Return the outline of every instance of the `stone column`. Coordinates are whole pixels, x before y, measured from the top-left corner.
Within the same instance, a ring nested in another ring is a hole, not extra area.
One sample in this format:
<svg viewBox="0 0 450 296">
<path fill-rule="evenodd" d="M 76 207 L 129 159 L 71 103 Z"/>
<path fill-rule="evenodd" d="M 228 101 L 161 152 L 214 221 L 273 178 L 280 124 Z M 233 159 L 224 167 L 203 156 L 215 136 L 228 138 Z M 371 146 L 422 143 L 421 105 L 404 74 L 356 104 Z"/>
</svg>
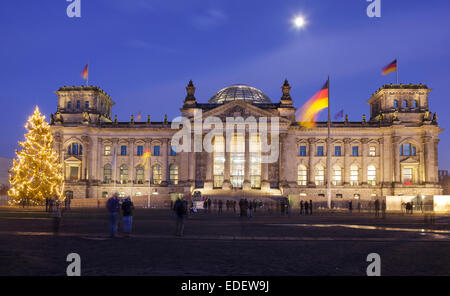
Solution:
<svg viewBox="0 0 450 296">
<path fill-rule="evenodd" d="M 112 180 L 114 184 L 118 181 L 118 156 L 118 143 L 119 139 L 117 138 L 113 138 L 112 141 L 113 145 L 112 150 L 111 156 L 112 154 L 112 164 L 115 166 L 112 166 Z"/>
<path fill-rule="evenodd" d="M 345 138 L 344 141 L 344 185 L 346 185 L 350 184 L 350 165 L 351 167 L 350 158 L 350 143 L 351 139 L 349 138 Z"/>
<path fill-rule="evenodd" d="M 102 171 L 103 163 L 103 139 L 99 137 L 98 136 L 97 143 L 97 159 L 96 165 L 97 167 L 96 178 L 101 184 L 103 181 L 103 169 Z"/>
<path fill-rule="evenodd" d="M 245 133 L 245 159 L 244 178 L 243 189 L 245 190 L 249 190 L 251 189 L 250 174 L 250 154 L 249 147 L 250 149 L 249 136 L 250 138 L 249 133 L 247 130 Z"/>
<path fill-rule="evenodd" d="M 379 138 L 378 140 L 379 144 L 379 150 L 378 148 L 379 154 L 378 152 L 379 162 L 379 173 L 380 177 L 379 178 L 381 185 L 384 185 L 386 181 L 386 179 L 384 173 L 384 140 L 383 138 Z"/>
<path fill-rule="evenodd" d="M 316 142 L 315 138 L 309 138 L 308 141 L 309 145 L 308 162 L 308 174 L 309 184 L 307 185 L 314 185 L 315 183 L 315 179 L 313 161 L 315 150 L 315 142 Z"/>
<path fill-rule="evenodd" d="M 284 165 L 282 157 L 284 155 L 283 151 L 285 143 L 284 142 L 286 138 L 286 134 L 280 134 L 279 137 L 280 141 L 279 142 L 279 155 L 278 159 L 279 167 L 279 179 L 280 185 L 284 185 L 287 183 L 286 180 L 285 174 Z"/>
<path fill-rule="evenodd" d="M 88 157 L 88 156 L 90 152 L 90 138 L 87 136 L 82 136 L 82 143 L 83 147 L 82 156 L 82 163 L 81 180 L 87 180 L 89 175 L 88 168 L 89 168 Z"/>
<path fill-rule="evenodd" d="M 189 180 L 192 184 L 192 186 L 195 186 L 196 176 L 195 177 L 196 167 L 196 152 L 194 152 L 194 145 L 193 136 L 192 134 L 191 141 L 191 151 L 189 154 Z"/>
<path fill-rule="evenodd" d="M 400 162 L 399 149 L 399 145 L 400 137 L 398 136 L 393 136 L 392 139 L 393 144 L 394 166 L 394 182 L 397 183 L 401 183 L 400 178 L 401 180 L 400 171 Z"/>
<path fill-rule="evenodd" d="M 362 138 L 361 141 L 361 158 L 362 176 L 362 182 L 363 184 L 367 184 L 368 181 L 367 176 L 367 166 L 368 168 L 367 161 L 367 150 L 368 139 L 366 138 Z"/>
<path fill-rule="evenodd" d="M 131 182 L 135 181 L 135 170 L 134 163 L 135 149 L 135 140 L 134 138 L 130 138 L 129 141 L 129 152 L 128 150 L 129 156 L 129 167 L 130 165 L 129 172 L 129 180 L 133 181 Z"/>
<path fill-rule="evenodd" d="M 163 152 L 162 158 L 163 156 L 162 165 L 162 185 L 167 185 L 168 183 L 168 143 L 168 139 L 164 138 L 163 140 L 162 138 L 162 154 Z"/>
<path fill-rule="evenodd" d="M 224 148 L 225 154 L 224 152 L 225 157 L 224 172 L 224 178 L 223 189 L 228 190 L 232 189 L 231 183 L 230 180 L 230 158 L 231 154 L 230 152 L 230 148 L 227 144 L 227 138 L 225 134 L 224 137 Z"/>
<path fill-rule="evenodd" d="M 147 138 L 143 141 L 145 141 L 144 148 L 144 153 L 147 153 L 145 152 L 150 151 L 150 157 L 147 161 L 147 163 L 143 166 L 148 168 L 144 171 L 144 178 L 145 182 L 147 179 L 150 183 L 151 181 L 151 169 L 152 171 L 151 161 L 153 153 L 153 151 L 151 151 L 151 143 L 152 139 L 151 138 Z"/>
<path fill-rule="evenodd" d="M 438 144 L 440 140 L 438 139 L 434 139 L 433 142 L 433 164 L 431 170 L 431 174 L 432 178 L 431 178 L 433 183 L 437 183 L 439 182 L 438 169 Z"/>
<path fill-rule="evenodd" d="M 206 154 L 206 171 L 205 176 L 204 189 L 207 190 L 212 190 L 213 188 L 213 152 L 209 152 L 205 151 L 203 152 L 201 152 Z M 204 137 L 206 135 L 203 135 L 203 139 Z"/>
<path fill-rule="evenodd" d="M 269 191 L 270 190 L 269 173 L 269 165 L 266 160 L 266 162 L 261 162 L 261 190 L 265 191 Z M 267 158 L 269 154 L 266 152 L 261 151 L 261 159 Z M 272 138 L 270 134 L 267 134 L 268 139 Z M 260 138 L 262 144 L 262 138 Z"/>
</svg>

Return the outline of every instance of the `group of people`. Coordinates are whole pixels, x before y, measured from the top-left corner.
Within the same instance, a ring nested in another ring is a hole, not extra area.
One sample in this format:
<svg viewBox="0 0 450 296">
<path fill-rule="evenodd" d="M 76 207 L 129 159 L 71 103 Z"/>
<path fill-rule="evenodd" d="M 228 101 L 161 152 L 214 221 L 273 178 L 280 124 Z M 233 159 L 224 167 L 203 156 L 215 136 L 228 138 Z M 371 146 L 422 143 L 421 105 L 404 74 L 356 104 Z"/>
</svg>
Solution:
<svg viewBox="0 0 450 296">
<path fill-rule="evenodd" d="M 118 194 L 114 194 L 112 197 L 107 200 L 106 206 L 109 213 L 110 223 L 110 237 L 117 237 L 119 217 L 120 209 L 122 212 L 122 216 L 123 222 L 122 224 L 124 236 L 128 237 L 131 235 L 132 227 L 132 219 L 133 215 L 134 205 L 129 196 L 123 200 L 119 200 Z"/>
<path fill-rule="evenodd" d="M 308 203 L 308 201 L 305 201 L 301 200 L 300 203 L 300 215 L 304 214 L 305 215 L 312 215 L 313 208 L 313 204 L 311 199 Z"/>
<path fill-rule="evenodd" d="M 59 199 L 55 198 L 46 198 L 45 203 L 45 211 L 48 212 L 53 212 L 55 208 L 59 208 L 61 205 Z M 65 197 L 64 203 L 65 209 L 70 210 L 71 198 L 67 197 L 66 199 Z"/>
<path fill-rule="evenodd" d="M 402 203 L 402 213 L 404 208 L 405 213 L 408 214 L 413 214 L 413 211 L 414 203 L 411 201 L 412 202 Z"/>
</svg>

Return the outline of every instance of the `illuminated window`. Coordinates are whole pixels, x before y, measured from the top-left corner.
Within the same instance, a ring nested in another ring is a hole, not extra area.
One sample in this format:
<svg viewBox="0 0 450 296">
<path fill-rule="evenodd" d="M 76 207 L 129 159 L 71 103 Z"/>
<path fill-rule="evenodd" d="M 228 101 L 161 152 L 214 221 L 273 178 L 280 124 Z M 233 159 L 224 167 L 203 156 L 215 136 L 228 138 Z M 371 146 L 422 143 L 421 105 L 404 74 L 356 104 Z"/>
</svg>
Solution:
<svg viewBox="0 0 450 296">
<path fill-rule="evenodd" d="M 307 184 L 307 168 L 303 165 L 299 165 L 298 168 L 298 185 L 301 186 L 306 186 Z"/>
<path fill-rule="evenodd" d="M 333 169 L 332 184 L 335 185 L 342 185 L 342 171 L 341 167 L 337 166 L 334 166 Z"/>
<path fill-rule="evenodd" d="M 353 186 L 357 186 L 359 183 L 359 171 L 358 166 L 354 165 L 353 164 L 350 168 L 350 184 Z"/>
<path fill-rule="evenodd" d="M 124 164 L 120 166 L 119 172 L 120 182 L 121 184 L 125 184 L 128 183 L 128 166 L 125 164 Z"/>
<path fill-rule="evenodd" d="M 112 178 L 112 168 L 110 164 L 106 164 L 103 169 L 104 183 L 110 183 Z"/>
<path fill-rule="evenodd" d="M 169 168 L 169 183 L 175 185 L 179 184 L 178 183 L 178 166 L 175 164 L 171 164 Z"/>
<path fill-rule="evenodd" d="M 371 164 L 368 168 L 367 174 L 368 184 L 368 185 L 372 185 L 372 186 L 376 185 L 376 167 L 372 165 Z"/>
<path fill-rule="evenodd" d="M 136 183 L 139 184 L 144 184 L 144 167 L 142 165 L 138 165 L 136 168 Z"/>
<path fill-rule="evenodd" d="M 376 156 L 376 147 L 372 146 L 370 146 L 369 149 L 369 156 L 373 157 Z"/>
<path fill-rule="evenodd" d="M 107 156 L 111 155 L 111 146 L 108 145 L 104 147 L 104 155 Z"/>
<path fill-rule="evenodd" d="M 319 165 L 320 166 L 316 166 L 315 171 L 315 184 L 318 185 L 324 185 L 325 176 L 324 172 L 324 167 Z"/>
<path fill-rule="evenodd" d="M 413 182 L 413 169 L 411 168 L 403 168 L 402 173 L 403 184 L 407 185 L 411 185 Z"/>
<path fill-rule="evenodd" d="M 157 164 L 153 166 L 153 184 L 157 184 L 155 185 L 161 184 L 162 179 L 161 170 L 161 166 L 158 164 Z"/>
<path fill-rule="evenodd" d="M 224 137 L 222 136 L 215 136 L 214 139 L 214 148 L 213 153 L 214 151 L 213 160 L 213 184 L 214 188 L 221 188 L 223 184 L 224 178 L 224 165 L 225 161 L 224 144 Z"/>
</svg>

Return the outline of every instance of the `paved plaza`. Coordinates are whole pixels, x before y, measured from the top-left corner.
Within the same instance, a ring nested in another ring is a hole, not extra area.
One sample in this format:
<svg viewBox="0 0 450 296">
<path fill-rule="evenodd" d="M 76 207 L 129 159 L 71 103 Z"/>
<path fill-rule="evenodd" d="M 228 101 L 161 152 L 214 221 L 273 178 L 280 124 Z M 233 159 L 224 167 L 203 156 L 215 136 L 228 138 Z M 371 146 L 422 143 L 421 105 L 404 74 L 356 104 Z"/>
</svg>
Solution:
<svg viewBox="0 0 450 296">
<path fill-rule="evenodd" d="M 301 275 L 366 275 L 368 253 L 378 253 L 381 257 L 381 275 L 450 275 L 450 216 L 436 216 L 434 224 L 426 223 L 423 214 L 406 215 L 388 214 L 386 218 L 375 217 L 373 213 L 315 211 L 312 216 L 300 216 L 297 209 L 287 216 L 258 210 L 252 218 L 241 218 L 231 211 L 219 215 L 215 212 L 209 213 L 197 213 L 186 219 L 184 237 L 174 237 L 175 221 L 172 211 L 159 209 L 137 209 L 134 216 L 132 237 L 109 238 L 107 212 L 103 209 L 74 209 L 64 214 L 59 235 L 52 233 L 52 217 L 41 209 L 2 208 L 0 214 L 0 275 L 65 275 L 67 265 L 66 258 L 69 253 L 78 253 L 81 257 L 81 275 Z"/>
</svg>

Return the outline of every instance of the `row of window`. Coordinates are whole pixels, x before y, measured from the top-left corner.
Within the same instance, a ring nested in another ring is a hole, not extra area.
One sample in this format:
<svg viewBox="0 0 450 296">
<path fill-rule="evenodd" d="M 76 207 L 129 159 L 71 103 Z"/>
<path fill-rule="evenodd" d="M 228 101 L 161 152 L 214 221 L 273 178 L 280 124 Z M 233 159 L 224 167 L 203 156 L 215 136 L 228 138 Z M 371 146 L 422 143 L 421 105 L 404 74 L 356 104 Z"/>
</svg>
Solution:
<svg viewBox="0 0 450 296">
<path fill-rule="evenodd" d="M 418 101 L 416 100 L 412 100 L 410 108 L 411 107 L 413 108 L 417 108 L 418 106 Z M 406 100 L 402 100 L 402 108 L 407 108 L 409 107 L 408 105 L 408 101 Z M 394 100 L 393 103 L 394 108 L 398 108 L 399 106 L 399 102 L 398 100 Z"/>
<path fill-rule="evenodd" d="M 317 146 L 316 149 L 316 156 L 324 156 L 324 146 Z M 300 146 L 299 149 L 299 156 L 307 156 L 307 147 L 305 146 Z M 334 156 L 342 156 L 342 150 L 341 146 L 335 146 L 334 152 Z M 359 151 L 359 146 L 352 146 L 352 156 L 360 156 Z M 376 156 L 376 149 L 374 146 L 370 146 L 369 149 L 369 156 Z"/>
<path fill-rule="evenodd" d="M 76 103 L 76 109 L 79 110 L 81 109 L 81 104 L 83 103 L 79 100 L 77 100 Z M 73 108 L 72 103 L 70 100 L 67 104 L 67 108 L 68 110 L 72 110 Z M 84 104 L 84 110 L 88 110 L 89 108 L 89 101 L 85 101 Z"/>
<path fill-rule="evenodd" d="M 155 145 L 154 147 L 153 145 L 153 151 L 152 156 L 160 156 L 161 154 L 161 150 L 159 145 Z M 139 156 L 143 156 L 144 154 L 144 146 L 142 145 L 138 145 L 136 149 L 136 155 Z M 121 145 L 120 148 L 120 154 L 118 155 L 124 156 L 128 155 L 127 152 L 127 145 Z M 111 146 L 107 144 L 104 148 L 104 155 L 107 156 L 111 155 Z M 170 156 L 176 156 L 177 154 L 175 148 L 175 146 L 172 146 L 170 150 Z"/>
<path fill-rule="evenodd" d="M 161 165 L 155 164 L 152 168 L 152 177 L 151 182 L 156 185 L 161 184 L 162 180 Z M 129 170 L 128 165 L 122 164 L 119 168 L 119 182 L 122 184 L 127 184 L 129 181 Z M 169 166 L 169 184 L 178 185 L 178 167 L 175 163 Z M 103 183 L 111 183 L 112 179 L 112 168 L 111 164 L 106 164 L 103 169 Z M 144 166 L 139 165 L 135 168 L 136 170 L 136 184 L 144 184 L 145 178 L 144 174 L 145 170 Z"/>
<path fill-rule="evenodd" d="M 316 186 L 325 185 L 325 169 L 322 165 L 317 165 L 314 170 L 314 180 Z M 308 171 L 305 165 L 298 165 L 298 177 L 297 182 L 299 186 L 306 186 L 308 183 Z M 343 169 L 338 166 L 334 166 L 332 172 L 332 184 L 338 186 L 343 184 Z M 350 185 L 355 186 L 359 185 L 359 167 L 353 164 L 350 168 Z M 376 185 L 376 179 L 377 171 L 375 166 L 371 165 L 367 169 L 367 183 L 370 185 Z"/>
<path fill-rule="evenodd" d="M 405 143 L 400 146 L 400 151 L 399 151 L 401 156 L 416 156 L 416 147 L 413 145 L 409 143 Z M 299 149 L 299 156 L 307 156 L 307 147 L 305 146 L 300 146 Z M 316 152 L 316 156 L 324 156 L 324 146 L 317 146 Z M 334 152 L 334 156 L 342 156 L 342 150 L 341 146 L 335 146 Z M 352 146 L 352 156 L 360 156 L 359 151 L 359 146 Z M 376 156 L 376 147 L 370 145 L 369 150 L 369 156 L 372 157 Z"/>
</svg>

